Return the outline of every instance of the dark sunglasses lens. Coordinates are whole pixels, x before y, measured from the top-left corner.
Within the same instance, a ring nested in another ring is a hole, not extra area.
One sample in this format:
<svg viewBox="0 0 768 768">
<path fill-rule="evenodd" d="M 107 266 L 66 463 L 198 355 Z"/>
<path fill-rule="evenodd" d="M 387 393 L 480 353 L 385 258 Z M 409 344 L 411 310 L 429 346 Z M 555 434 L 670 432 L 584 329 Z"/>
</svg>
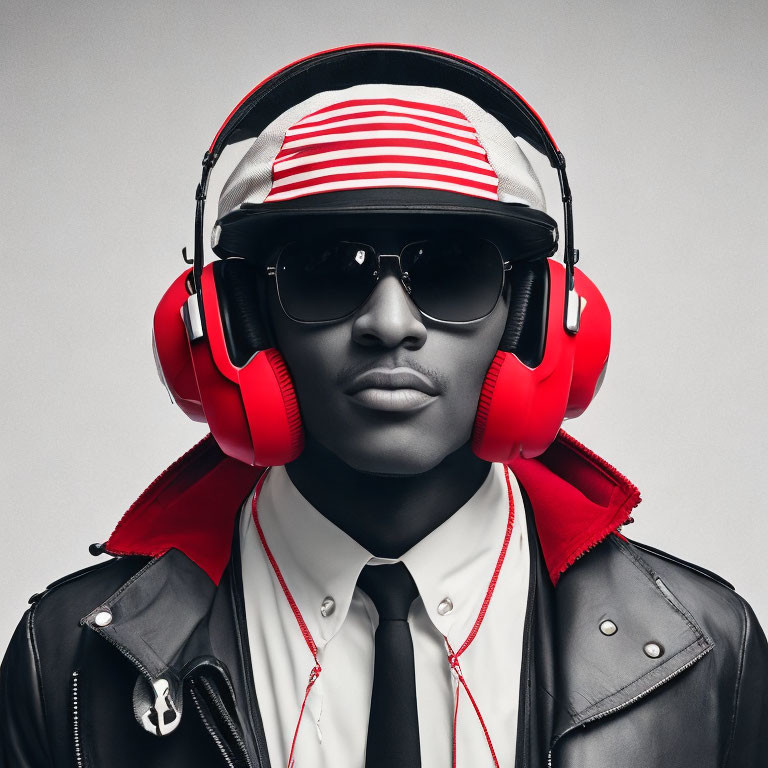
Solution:
<svg viewBox="0 0 768 768">
<path fill-rule="evenodd" d="M 276 269 L 277 284 L 281 303 L 286 313 L 295 320 L 307 322 L 329 321 L 339 319 L 349 314 L 362 304 L 375 286 L 376 259 L 372 247 L 363 244 L 348 242 L 318 243 L 306 242 L 294 242 L 285 247 L 277 260 Z"/>
<path fill-rule="evenodd" d="M 423 313 L 439 320 L 458 322 L 465 322 L 482 318 L 490 313 L 498 301 L 503 283 L 503 260 L 500 252 L 494 244 L 481 238 L 463 237 L 447 237 L 410 244 L 404 250 L 401 257 L 402 268 L 409 274 L 411 289 L 411 298 Z"/>
</svg>

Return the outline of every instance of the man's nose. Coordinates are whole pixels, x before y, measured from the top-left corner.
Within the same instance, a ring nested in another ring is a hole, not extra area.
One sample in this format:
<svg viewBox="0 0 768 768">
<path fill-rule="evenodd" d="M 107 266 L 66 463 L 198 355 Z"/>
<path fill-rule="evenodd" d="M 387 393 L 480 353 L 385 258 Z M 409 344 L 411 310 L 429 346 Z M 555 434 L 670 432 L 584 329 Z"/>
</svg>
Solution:
<svg viewBox="0 0 768 768">
<path fill-rule="evenodd" d="M 353 322 L 352 335 L 355 342 L 364 346 L 381 346 L 392 348 L 402 345 L 408 349 L 420 349 L 427 339 L 427 331 L 419 311 L 410 299 L 398 277 L 391 273 L 382 277 L 365 303 L 357 312 Z"/>
</svg>

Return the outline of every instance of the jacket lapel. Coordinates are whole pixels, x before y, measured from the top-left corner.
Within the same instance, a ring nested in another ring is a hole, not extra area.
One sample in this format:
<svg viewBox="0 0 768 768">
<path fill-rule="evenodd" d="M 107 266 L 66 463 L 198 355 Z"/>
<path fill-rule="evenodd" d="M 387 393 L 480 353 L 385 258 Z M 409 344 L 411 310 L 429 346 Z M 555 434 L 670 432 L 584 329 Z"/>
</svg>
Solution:
<svg viewBox="0 0 768 768">
<path fill-rule="evenodd" d="M 576 728 L 615 713 L 639 701 L 702 658 L 714 644 L 635 548 L 616 535 L 611 535 L 572 565 L 553 587 L 537 530 L 539 516 L 529 515 L 529 545 L 531 554 L 530 591 L 521 683 L 521 702 L 516 767 L 525 768 L 550 764 L 552 750 L 561 738 Z M 654 658 L 643 650 L 648 643 L 656 643 L 662 653 Z M 615 633 L 607 635 L 599 628 L 608 619 L 617 627 Z M 530 511 L 531 499 L 523 487 L 526 509 Z"/>
<path fill-rule="evenodd" d="M 713 648 L 713 642 L 702 630 L 697 621 L 680 603 L 635 548 L 616 536 L 611 536 L 580 560 L 563 575 L 554 593 L 554 620 L 557 633 L 554 699 L 555 704 L 552 745 L 573 729 L 617 712 L 637 702 L 690 666 Z"/>
<path fill-rule="evenodd" d="M 216 587 L 206 573 L 179 550 L 170 549 L 164 555 L 154 558 L 105 601 L 92 609 L 80 622 L 116 647 L 136 668 L 140 675 L 134 691 L 134 712 L 140 725 L 150 731 L 164 733 L 174 729 L 181 717 L 183 702 L 183 680 L 205 658 L 211 656 L 207 619 L 216 593 Z M 158 712 L 167 713 L 159 727 L 157 720 Z"/>
</svg>

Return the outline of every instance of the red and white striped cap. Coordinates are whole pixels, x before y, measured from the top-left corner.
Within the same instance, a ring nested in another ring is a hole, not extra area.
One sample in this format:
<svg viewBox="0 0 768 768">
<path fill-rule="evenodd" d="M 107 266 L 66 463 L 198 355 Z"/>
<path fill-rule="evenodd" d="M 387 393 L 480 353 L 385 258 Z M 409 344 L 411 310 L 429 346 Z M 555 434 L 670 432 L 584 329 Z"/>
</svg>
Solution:
<svg viewBox="0 0 768 768">
<path fill-rule="evenodd" d="M 348 99 L 314 111 L 287 129 L 281 148 L 272 164 L 272 187 L 263 202 L 291 199 L 308 194 L 374 187 L 414 187 L 440 189 L 498 200 L 498 178 L 473 126 L 458 109 L 425 102 L 385 97 Z"/>
<path fill-rule="evenodd" d="M 360 199 L 354 191 L 398 189 L 407 190 L 429 190 L 455 197 L 455 203 L 476 207 L 482 201 L 509 203 L 543 212 L 545 204 L 542 188 L 525 154 L 509 131 L 492 115 L 466 97 L 444 88 L 383 84 L 365 84 L 344 89 L 320 92 L 287 110 L 273 121 L 254 141 L 225 184 L 220 195 L 217 225 L 211 235 L 214 251 L 228 222 L 240 222 L 252 212 L 270 213 L 316 204 L 328 211 L 329 200 Z M 320 200 L 332 192 L 331 199 Z"/>
</svg>

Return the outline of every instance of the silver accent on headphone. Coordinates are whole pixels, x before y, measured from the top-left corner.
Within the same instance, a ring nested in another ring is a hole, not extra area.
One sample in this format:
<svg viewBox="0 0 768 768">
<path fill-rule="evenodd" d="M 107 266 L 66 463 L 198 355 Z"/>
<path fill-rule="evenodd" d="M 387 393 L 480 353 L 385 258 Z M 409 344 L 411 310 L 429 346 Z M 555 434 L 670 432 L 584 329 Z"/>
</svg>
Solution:
<svg viewBox="0 0 768 768">
<path fill-rule="evenodd" d="M 569 333 L 576 334 L 580 326 L 581 304 L 581 298 L 574 288 L 570 288 L 567 292 L 566 297 L 566 311 L 565 315 L 566 323 L 566 329 Z"/>
<path fill-rule="evenodd" d="M 195 292 L 188 297 L 186 301 L 182 306 L 182 319 L 186 328 L 189 340 L 193 342 L 204 337 L 203 327 L 200 312 L 198 296 Z"/>
<path fill-rule="evenodd" d="M 222 230 L 221 225 L 217 223 L 213 228 L 211 234 L 211 248 L 215 248 L 219 242 Z"/>
</svg>

